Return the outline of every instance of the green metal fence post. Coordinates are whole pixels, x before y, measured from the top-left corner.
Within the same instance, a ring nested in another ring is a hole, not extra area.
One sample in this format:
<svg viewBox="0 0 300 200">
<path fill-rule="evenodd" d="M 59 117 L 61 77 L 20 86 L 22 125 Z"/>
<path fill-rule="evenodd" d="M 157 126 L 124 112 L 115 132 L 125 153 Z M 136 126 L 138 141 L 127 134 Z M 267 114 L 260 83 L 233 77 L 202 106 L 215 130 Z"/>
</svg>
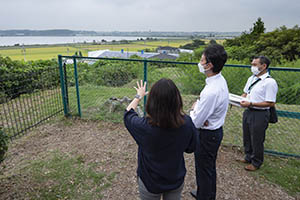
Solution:
<svg viewBox="0 0 300 200">
<path fill-rule="evenodd" d="M 144 82 L 147 82 L 147 62 L 145 59 L 144 64 Z M 148 97 L 144 96 L 144 117 L 146 114 L 146 106 L 147 98 Z M 146 92 L 148 87 L 148 82 L 146 86 Z"/>
<path fill-rule="evenodd" d="M 59 65 L 60 77 L 61 87 L 62 99 L 64 111 L 65 118 L 66 117 L 70 114 L 69 113 L 67 105 L 67 99 L 65 89 L 65 85 L 66 83 L 64 81 L 64 75 L 63 71 L 62 56 L 60 55 L 58 55 L 58 61 Z"/>
<path fill-rule="evenodd" d="M 77 66 L 76 57 L 73 57 L 74 69 L 75 83 L 76 87 L 77 103 L 79 117 L 83 116 L 81 114 L 80 96 L 79 87 L 78 79 Z"/>
<path fill-rule="evenodd" d="M 67 74 L 66 63 L 64 63 L 63 66 L 64 79 L 64 83 L 66 83 L 65 86 L 66 101 L 67 100 L 66 102 L 68 110 L 69 110 L 70 106 L 69 108 L 69 97 L 68 86 L 67 82 L 68 84 Z"/>
</svg>

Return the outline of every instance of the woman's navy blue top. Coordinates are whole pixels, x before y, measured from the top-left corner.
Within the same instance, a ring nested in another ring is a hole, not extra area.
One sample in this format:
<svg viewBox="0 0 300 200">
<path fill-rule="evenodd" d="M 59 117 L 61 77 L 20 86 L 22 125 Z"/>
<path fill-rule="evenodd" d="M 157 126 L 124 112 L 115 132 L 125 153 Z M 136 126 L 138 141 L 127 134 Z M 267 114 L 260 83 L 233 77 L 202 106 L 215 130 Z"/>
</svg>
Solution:
<svg viewBox="0 0 300 200">
<path fill-rule="evenodd" d="M 138 145 L 138 164 L 137 173 L 143 182 L 149 192 L 158 194 L 161 193 L 176 189 L 183 184 L 186 171 L 184 157 L 184 152 L 189 153 L 194 152 L 197 144 L 197 136 L 198 132 L 189 116 L 185 115 L 184 118 L 185 122 L 181 127 L 174 129 L 165 129 L 150 125 L 146 117 L 139 117 L 137 113 L 132 109 L 129 111 L 125 111 L 124 118 L 124 122 L 126 127 Z"/>
</svg>

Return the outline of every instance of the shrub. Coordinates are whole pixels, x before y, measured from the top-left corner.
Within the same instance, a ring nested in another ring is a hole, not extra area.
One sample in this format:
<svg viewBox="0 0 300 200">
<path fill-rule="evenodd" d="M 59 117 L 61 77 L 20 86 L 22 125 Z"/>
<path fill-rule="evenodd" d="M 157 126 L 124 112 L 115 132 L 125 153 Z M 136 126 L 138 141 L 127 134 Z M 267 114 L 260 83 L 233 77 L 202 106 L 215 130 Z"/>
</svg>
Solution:
<svg viewBox="0 0 300 200">
<path fill-rule="evenodd" d="M 120 62 L 116 62 L 110 61 L 106 62 L 100 61 L 94 65 L 92 71 L 94 72 L 93 74 L 93 78 L 89 80 L 94 80 L 94 83 L 96 83 L 96 85 L 113 86 L 113 87 L 122 86 L 129 82 L 135 78 L 137 78 L 138 72 L 136 65 L 131 63 Z"/>
<path fill-rule="evenodd" d="M 223 75 L 227 82 L 228 88 L 230 93 L 238 94 L 239 95 L 243 94 L 243 90 L 246 83 L 248 79 L 252 74 L 251 75 L 250 69 L 245 68 L 231 67 L 227 67 L 225 66 L 222 71 L 222 75 Z"/>
<path fill-rule="evenodd" d="M 121 86 L 131 81 L 135 76 L 134 74 L 126 69 L 127 68 L 121 65 L 123 64 L 109 64 L 111 65 L 106 65 L 98 69 L 98 77 L 96 77 L 96 79 L 97 85 L 114 86 Z"/>
<path fill-rule="evenodd" d="M 59 75 L 57 67 L 57 61 L 53 60 L 37 61 L 24 62 L 18 61 L 13 61 L 7 57 L 6 58 L 0 57 L 0 92 L 0 102 L 2 102 L 6 99 L 12 99 L 20 96 L 21 94 L 30 93 L 36 90 L 43 89 L 47 89 L 53 86 L 59 86 Z"/>
<path fill-rule="evenodd" d="M 200 40 L 198 39 L 194 39 L 192 43 L 190 43 L 180 46 L 180 48 L 193 50 L 194 49 L 198 48 L 203 45 L 205 45 L 205 41 Z"/>
</svg>

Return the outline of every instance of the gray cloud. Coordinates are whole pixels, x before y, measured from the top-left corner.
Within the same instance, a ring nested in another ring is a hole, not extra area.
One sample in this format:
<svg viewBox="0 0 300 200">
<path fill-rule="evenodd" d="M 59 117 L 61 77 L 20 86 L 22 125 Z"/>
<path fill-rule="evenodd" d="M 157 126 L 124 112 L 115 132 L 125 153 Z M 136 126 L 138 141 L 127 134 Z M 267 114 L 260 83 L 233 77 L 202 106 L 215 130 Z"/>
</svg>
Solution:
<svg viewBox="0 0 300 200">
<path fill-rule="evenodd" d="M 199 0 L 150 0 L 146 1 L 138 0 L 87 0 L 83 1 L 73 0 L 53 0 L 49 1 L 31 0 L 0 0 L 1 4 L 0 23 L 0 29 L 40 29 L 63 28 L 78 30 L 85 30 L 108 31 L 116 30 L 123 31 L 147 30 L 160 31 L 245 31 L 249 30 L 258 17 L 262 17 L 268 32 L 283 25 L 288 27 L 292 27 L 300 22 L 300 3 L 296 0 L 291 0 L 287 1 L 281 0 L 266 1 L 260 0 L 229 0 L 225 1 L 217 0 L 211 0 L 207 1 Z"/>
</svg>

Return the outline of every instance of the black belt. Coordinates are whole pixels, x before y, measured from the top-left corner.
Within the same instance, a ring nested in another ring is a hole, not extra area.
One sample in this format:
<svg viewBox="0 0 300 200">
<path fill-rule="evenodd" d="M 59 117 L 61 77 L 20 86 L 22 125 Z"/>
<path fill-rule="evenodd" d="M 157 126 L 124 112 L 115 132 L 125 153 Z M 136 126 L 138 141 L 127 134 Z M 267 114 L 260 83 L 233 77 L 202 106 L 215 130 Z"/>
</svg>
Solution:
<svg viewBox="0 0 300 200">
<path fill-rule="evenodd" d="M 249 108 L 250 107 L 246 108 L 251 111 L 266 111 L 270 109 L 263 109 Z"/>
<path fill-rule="evenodd" d="M 198 128 L 198 131 L 207 131 L 212 132 L 217 131 L 221 129 L 222 129 L 222 125 L 221 127 L 213 130 L 207 129 Z"/>
</svg>

